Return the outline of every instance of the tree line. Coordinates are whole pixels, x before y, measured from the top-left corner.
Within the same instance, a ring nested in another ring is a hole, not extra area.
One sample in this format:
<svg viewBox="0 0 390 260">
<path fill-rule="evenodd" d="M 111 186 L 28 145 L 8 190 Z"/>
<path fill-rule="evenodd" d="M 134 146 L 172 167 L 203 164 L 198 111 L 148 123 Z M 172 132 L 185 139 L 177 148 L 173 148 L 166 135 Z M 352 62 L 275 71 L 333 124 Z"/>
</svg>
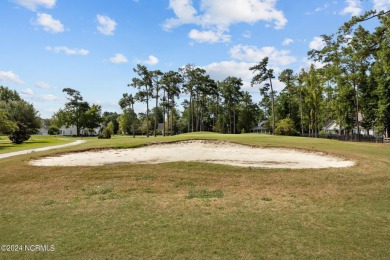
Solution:
<svg viewBox="0 0 390 260">
<path fill-rule="evenodd" d="M 285 135 L 302 135 L 319 136 L 326 122 L 335 121 L 339 127 L 335 130 L 340 134 L 362 133 L 362 129 L 375 131 L 378 135 L 390 136 L 390 22 L 389 11 L 370 11 L 361 16 L 354 17 L 339 28 L 337 32 L 331 35 L 321 35 L 325 46 L 321 49 L 308 52 L 309 58 L 322 66 L 313 65 L 296 73 L 291 69 L 286 69 L 278 75 L 269 66 L 268 56 L 250 68 L 253 74 L 251 87 L 259 87 L 260 103 L 255 103 L 250 93 L 242 89 L 243 83 L 242 79 L 230 76 L 221 81 L 214 81 L 203 68 L 190 64 L 173 71 L 163 72 L 159 70 L 149 70 L 146 66 L 139 64 L 133 70 L 136 75 L 127 86 L 136 94 L 124 93 L 118 103 L 122 110 L 121 114 L 101 111 L 101 107 L 84 101 L 79 91 L 69 88 L 62 90 L 68 95 L 68 103 L 53 116 L 51 123 L 57 127 L 75 125 L 79 136 L 81 130 L 91 131 L 102 124 L 105 128 L 103 138 L 118 133 L 126 134 L 163 135 L 170 135 L 187 132 L 210 131 L 233 134 L 249 132 L 258 122 L 263 121 L 270 133 Z M 146 110 L 137 114 L 133 108 L 136 102 L 146 104 Z M 370 30 L 364 28 L 368 20 L 376 20 L 378 27 Z M 275 77 L 285 85 L 279 93 L 274 88 Z M 1 108 L 0 118 L 10 118 L 10 113 L 4 114 L 5 109 Z M 12 130 L 18 127 L 11 123 L 7 124 L 0 125 Z M 181 104 L 182 110 L 177 109 Z"/>
<path fill-rule="evenodd" d="M 217 82 L 210 77 L 204 69 L 189 64 L 175 71 L 162 72 L 158 70 L 149 70 L 146 66 L 138 64 L 134 71 L 137 75 L 128 86 L 137 90 L 135 95 L 124 93 L 119 103 L 124 113 L 119 117 L 119 129 L 123 132 L 141 131 L 147 135 L 152 134 L 156 136 L 159 132 L 164 135 L 171 135 L 181 132 L 210 131 L 229 133 L 249 132 L 259 118 L 259 106 L 252 101 L 252 96 L 247 92 L 242 90 L 243 83 L 241 79 L 234 77 L 228 77 L 221 82 Z M 146 112 L 135 115 L 133 106 L 135 102 L 146 103 Z M 185 98 L 181 104 L 184 110 L 180 112 L 177 108 L 180 95 L 185 95 Z"/>
<path fill-rule="evenodd" d="M 135 94 L 124 93 L 118 103 L 122 110 L 121 114 L 110 112 L 102 113 L 101 106 L 85 102 L 79 91 L 69 88 L 63 89 L 69 99 L 64 108 L 58 110 L 54 115 L 51 121 L 51 129 L 63 126 L 75 126 L 77 130 L 77 135 L 90 133 L 103 124 L 103 138 L 112 134 L 143 134 L 147 136 L 160 134 L 169 135 L 180 133 L 200 131 L 212 131 L 224 133 L 236 133 L 249 132 L 262 116 L 259 106 L 253 102 L 252 97 L 249 92 L 241 90 L 243 83 L 240 78 L 229 77 L 218 83 L 210 77 L 204 69 L 189 64 L 175 71 L 162 72 L 158 70 L 149 70 L 146 66 L 138 64 L 134 71 L 137 75 L 127 86 L 136 90 Z M 135 102 L 145 103 L 146 111 L 137 114 L 134 109 Z M 183 111 L 178 111 L 178 101 L 181 95 L 187 97 L 182 102 Z"/>
<path fill-rule="evenodd" d="M 325 46 L 320 50 L 312 50 L 308 54 L 313 60 L 324 63 L 324 67 L 319 69 L 312 67 L 307 71 L 302 71 L 298 77 L 298 89 L 303 88 L 303 95 L 305 100 L 309 101 L 309 106 L 303 108 L 307 115 L 306 121 L 313 133 L 317 134 L 324 121 L 331 119 L 336 120 L 342 131 L 348 133 L 354 128 L 361 134 L 361 126 L 367 131 L 372 128 L 377 134 L 390 136 L 390 35 L 389 31 L 390 25 L 389 11 L 370 11 L 359 17 L 354 17 L 339 28 L 336 34 L 322 36 Z M 371 31 L 364 28 L 366 21 L 377 19 L 379 25 Z"/>
<path fill-rule="evenodd" d="M 134 97 L 125 93 L 120 103 L 130 122 L 136 120 L 133 109 L 123 101 L 130 97 L 132 107 L 135 102 L 146 103 L 147 111 L 140 118 L 143 131 L 147 135 L 152 132 L 156 135 L 158 121 L 163 123 L 163 134 L 173 134 L 179 132 L 212 131 L 223 133 L 236 133 L 249 132 L 258 121 L 265 120 L 269 131 L 274 134 L 319 136 L 326 123 L 333 121 L 339 126 L 334 131 L 341 135 L 348 134 L 368 135 L 371 129 L 378 135 L 390 136 L 390 24 L 389 11 L 373 11 L 352 19 L 341 26 L 337 33 L 330 35 L 321 35 L 325 46 L 320 50 L 311 50 L 308 54 L 309 58 L 322 66 L 313 65 L 296 73 L 291 69 L 286 69 L 278 75 L 278 80 L 284 84 L 284 88 L 278 94 L 274 89 L 273 82 L 276 77 L 275 73 L 269 66 L 269 60 L 267 56 L 249 70 L 253 71 L 252 86 L 259 86 L 261 101 L 256 105 L 252 100 L 252 96 L 241 88 L 243 84 L 241 78 L 229 77 L 222 81 L 215 81 L 201 68 L 189 64 L 177 70 L 164 73 L 158 70 L 150 71 L 143 65 L 137 65 L 134 71 L 137 75 L 128 86 L 138 90 Z M 365 22 L 376 18 L 378 26 L 371 31 L 364 28 Z M 183 110 L 180 114 L 176 108 L 179 95 L 187 97 L 182 104 Z M 154 108 L 150 109 L 152 99 L 155 99 Z M 132 124 L 132 132 L 138 124 Z"/>
</svg>

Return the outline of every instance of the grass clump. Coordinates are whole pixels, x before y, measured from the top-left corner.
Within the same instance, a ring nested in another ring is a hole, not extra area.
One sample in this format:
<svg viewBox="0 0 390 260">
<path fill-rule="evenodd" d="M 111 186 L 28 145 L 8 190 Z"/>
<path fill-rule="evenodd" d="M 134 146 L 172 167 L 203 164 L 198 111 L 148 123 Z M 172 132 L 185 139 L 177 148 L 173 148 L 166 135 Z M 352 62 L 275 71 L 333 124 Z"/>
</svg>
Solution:
<svg viewBox="0 0 390 260">
<path fill-rule="evenodd" d="M 219 189 L 215 190 L 210 190 L 202 189 L 198 190 L 192 189 L 186 197 L 188 199 L 192 199 L 196 198 L 203 199 L 218 198 L 222 198 L 224 195 L 223 191 Z"/>
<path fill-rule="evenodd" d="M 56 201 L 51 199 L 47 200 L 46 199 L 43 203 L 43 206 L 49 206 L 56 203 Z"/>
<path fill-rule="evenodd" d="M 91 188 L 88 186 L 84 186 L 81 190 L 87 194 L 85 195 L 91 196 L 100 194 L 103 195 L 107 194 L 112 192 L 114 190 L 111 188 L 107 188 L 103 186 L 98 185 Z"/>
<path fill-rule="evenodd" d="M 111 193 L 107 196 L 99 196 L 99 200 L 103 201 L 107 200 L 118 199 L 123 198 L 123 196 L 115 193 Z"/>
<path fill-rule="evenodd" d="M 188 187 L 194 188 L 195 186 L 194 182 L 190 181 L 184 181 L 182 180 L 180 181 L 175 184 L 175 188 Z"/>
</svg>

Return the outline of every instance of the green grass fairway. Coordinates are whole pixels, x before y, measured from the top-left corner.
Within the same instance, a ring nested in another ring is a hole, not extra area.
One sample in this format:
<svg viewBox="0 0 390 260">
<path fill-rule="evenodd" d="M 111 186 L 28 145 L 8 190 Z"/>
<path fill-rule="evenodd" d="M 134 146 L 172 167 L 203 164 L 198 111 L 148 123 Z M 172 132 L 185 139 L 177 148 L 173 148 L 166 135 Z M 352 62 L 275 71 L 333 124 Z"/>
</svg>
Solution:
<svg viewBox="0 0 390 260">
<path fill-rule="evenodd" d="M 0 245 L 21 245 L 23 250 L 18 252 L 6 252 L 7 247 L 1 246 L 0 259 L 247 259 L 390 259 L 390 144 L 349 143 L 330 140 L 250 134 L 228 135 L 199 133 L 167 137 L 143 137 L 115 136 L 108 141 L 89 137 L 86 143 L 74 147 L 0 159 Z M 315 151 L 322 151 L 357 161 L 356 166 L 350 168 L 310 170 L 264 169 L 235 167 L 203 163 L 184 163 L 178 162 L 153 165 L 141 165 L 121 164 L 93 167 L 35 167 L 28 165 L 29 159 L 56 153 L 113 147 L 119 148 L 140 146 L 149 142 L 176 141 L 186 139 L 215 139 L 260 146 L 275 147 L 291 147 Z M 26 251 L 28 245 L 46 245 L 50 252 Z M 24 149 L 30 149 L 27 142 Z"/>
<path fill-rule="evenodd" d="M 29 149 L 33 149 L 45 147 L 65 144 L 76 141 L 78 139 L 70 137 L 56 136 L 48 136 L 34 135 L 27 141 L 21 144 L 14 144 L 10 141 L 8 137 L 4 136 L 0 136 L 0 154 L 5 153 L 15 152 Z"/>
</svg>

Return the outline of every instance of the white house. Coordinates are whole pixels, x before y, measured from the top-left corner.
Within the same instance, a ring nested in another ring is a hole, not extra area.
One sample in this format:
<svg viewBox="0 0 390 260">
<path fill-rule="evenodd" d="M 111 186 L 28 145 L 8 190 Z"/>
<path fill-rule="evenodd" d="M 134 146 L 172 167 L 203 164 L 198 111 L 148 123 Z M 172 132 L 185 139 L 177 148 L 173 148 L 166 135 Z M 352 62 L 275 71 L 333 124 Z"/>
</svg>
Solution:
<svg viewBox="0 0 390 260">
<path fill-rule="evenodd" d="M 259 121 L 258 125 L 252 128 L 251 127 L 251 132 L 254 133 L 264 133 L 268 134 L 270 133 L 266 125 L 267 121 L 265 120 L 260 122 Z"/>
<path fill-rule="evenodd" d="M 77 130 L 76 126 L 72 125 L 68 127 L 64 126 L 62 126 L 59 130 L 59 135 L 68 136 L 78 135 L 77 134 Z M 101 131 L 102 127 L 100 126 L 90 131 L 87 129 L 80 129 L 80 135 L 82 135 L 86 136 L 93 135 L 91 136 L 98 135 Z"/>
<path fill-rule="evenodd" d="M 41 127 L 39 130 L 38 135 L 48 135 L 48 128 L 46 127 Z"/>
<path fill-rule="evenodd" d="M 340 126 L 336 120 L 330 120 L 324 125 L 323 130 L 325 133 L 330 134 L 340 134 L 341 129 Z M 360 125 L 359 128 L 360 131 L 360 135 L 365 135 L 374 136 L 375 134 L 373 129 L 368 129 L 368 131 Z M 355 134 L 353 135 L 358 134 L 358 130 L 356 126 L 352 129 L 352 133 Z M 358 114 L 358 118 L 359 124 L 363 119 L 361 113 Z"/>
</svg>

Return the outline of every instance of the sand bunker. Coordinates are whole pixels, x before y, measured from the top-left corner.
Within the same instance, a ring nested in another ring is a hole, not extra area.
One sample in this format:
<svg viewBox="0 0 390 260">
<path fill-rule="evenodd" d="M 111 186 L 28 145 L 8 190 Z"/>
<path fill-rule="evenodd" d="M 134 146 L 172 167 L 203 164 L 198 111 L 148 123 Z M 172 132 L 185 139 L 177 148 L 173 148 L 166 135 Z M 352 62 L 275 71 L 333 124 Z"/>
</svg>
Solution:
<svg viewBox="0 0 390 260">
<path fill-rule="evenodd" d="M 92 151 L 67 154 L 51 157 L 46 157 L 31 161 L 30 164 L 36 166 L 96 166 L 117 163 L 152 164 L 183 161 L 184 162 L 204 162 L 247 167 L 278 168 L 315 168 L 346 167 L 353 166 L 355 162 L 345 160 L 320 153 L 311 153 L 289 149 L 265 148 L 254 147 L 220 141 L 191 140 L 174 143 L 153 144 L 145 147 L 128 149 L 112 149 L 100 151 Z"/>
</svg>

